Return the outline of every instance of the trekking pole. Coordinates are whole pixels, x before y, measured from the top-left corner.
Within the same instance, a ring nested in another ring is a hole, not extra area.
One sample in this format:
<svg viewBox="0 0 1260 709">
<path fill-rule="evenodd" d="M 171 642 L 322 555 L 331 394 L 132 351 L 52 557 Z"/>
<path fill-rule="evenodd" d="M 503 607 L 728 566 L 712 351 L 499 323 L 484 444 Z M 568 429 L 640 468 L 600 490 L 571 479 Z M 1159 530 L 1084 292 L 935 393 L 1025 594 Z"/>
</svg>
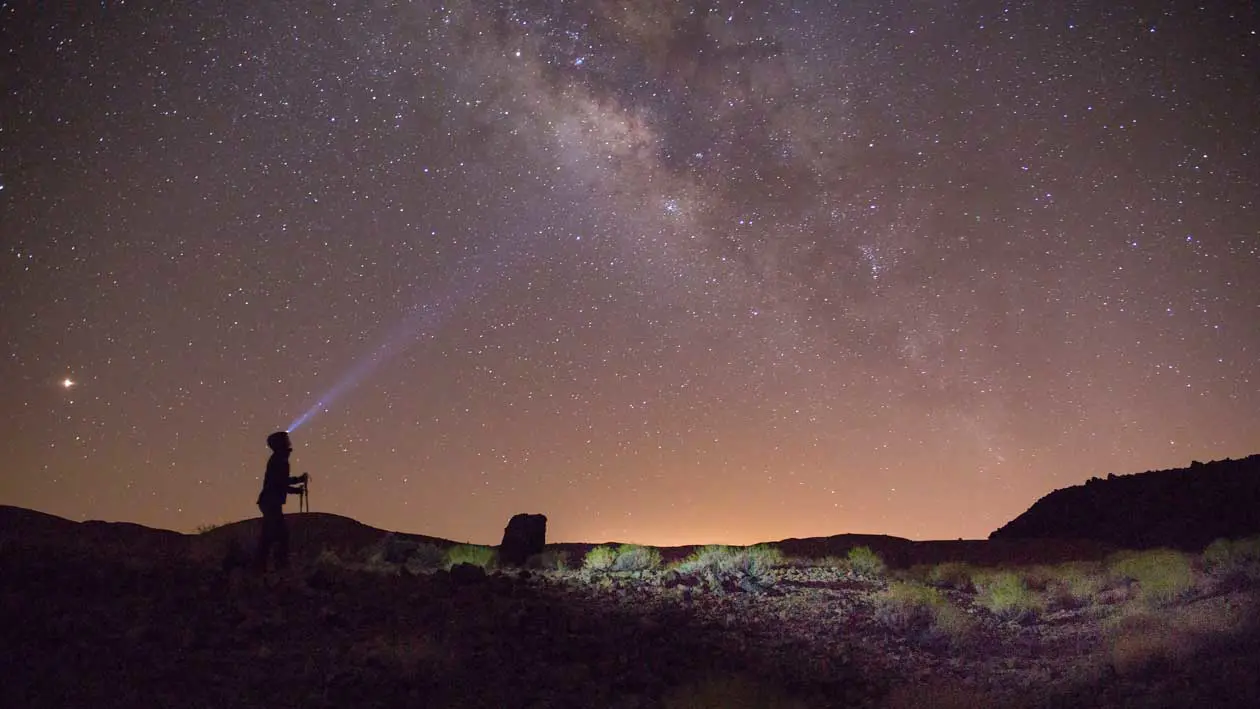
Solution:
<svg viewBox="0 0 1260 709">
<path fill-rule="evenodd" d="M 309 493 L 310 477 L 308 472 L 307 474 L 307 479 L 303 487 L 303 491 L 302 500 L 305 507 L 305 512 L 310 512 L 309 497 Z"/>
</svg>

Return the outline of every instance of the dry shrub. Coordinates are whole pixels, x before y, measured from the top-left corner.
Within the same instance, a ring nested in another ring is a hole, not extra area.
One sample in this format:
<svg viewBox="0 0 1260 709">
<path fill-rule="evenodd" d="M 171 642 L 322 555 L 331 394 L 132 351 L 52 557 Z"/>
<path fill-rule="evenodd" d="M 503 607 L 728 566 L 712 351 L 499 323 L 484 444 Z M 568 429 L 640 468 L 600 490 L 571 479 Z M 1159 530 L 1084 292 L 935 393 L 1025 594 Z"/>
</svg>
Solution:
<svg viewBox="0 0 1260 709">
<path fill-rule="evenodd" d="M 1110 621 L 1105 628 L 1110 663 L 1117 672 L 1127 676 L 1166 666 L 1179 665 L 1212 643 L 1224 641 L 1237 634 L 1252 632 L 1248 623 L 1249 607 L 1226 598 L 1212 598 L 1181 607 L 1165 608 L 1156 612 L 1144 609 L 1124 614 Z"/>
<path fill-rule="evenodd" d="M 568 569 L 570 555 L 568 551 L 550 550 L 546 550 L 538 554 L 531 556 L 526 562 L 526 568 L 535 569 L 550 571 L 564 571 Z"/>
<path fill-rule="evenodd" d="M 1047 595 L 1054 606 L 1062 608 L 1075 608 L 1091 606 L 1098 601 L 1101 593 L 1107 588 L 1108 582 L 1107 576 L 1101 564 L 1094 562 L 1068 562 L 1049 568 L 1050 575 L 1045 587 Z"/>
<path fill-rule="evenodd" d="M 934 585 L 965 591 L 972 590 L 972 579 L 975 569 L 966 563 L 960 562 L 946 562 L 929 568 L 927 575 L 927 581 Z"/>
<path fill-rule="evenodd" d="M 818 567 L 832 569 L 842 572 L 848 572 L 851 567 L 845 558 L 834 556 L 828 556 L 818 560 L 814 565 Z"/>
<path fill-rule="evenodd" d="M 1142 552 L 1125 552 L 1112 556 L 1108 565 L 1110 574 L 1116 579 L 1137 582 L 1139 589 L 1139 598 L 1144 602 L 1155 605 L 1167 604 L 1187 596 L 1194 586 L 1195 578 L 1190 556 L 1178 551 L 1167 549 L 1156 549 Z"/>
<path fill-rule="evenodd" d="M 413 548 L 404 565 L 407 570 L 412 573 L 418 573 L 437 570 L 443 568 L 448 557 L 447 550 L 434 544 L 428 543 L 419 543 Z"/>
<path fill-rule="evenodd" d="M 1202 553 L 1202 560 L 1205 570 L 1217 580 L 1238 585 L 1245 585 L 1260 579 L 1260 536 L 1237 540 L 1219 539 L 1212 542 Z"/>
</svg>

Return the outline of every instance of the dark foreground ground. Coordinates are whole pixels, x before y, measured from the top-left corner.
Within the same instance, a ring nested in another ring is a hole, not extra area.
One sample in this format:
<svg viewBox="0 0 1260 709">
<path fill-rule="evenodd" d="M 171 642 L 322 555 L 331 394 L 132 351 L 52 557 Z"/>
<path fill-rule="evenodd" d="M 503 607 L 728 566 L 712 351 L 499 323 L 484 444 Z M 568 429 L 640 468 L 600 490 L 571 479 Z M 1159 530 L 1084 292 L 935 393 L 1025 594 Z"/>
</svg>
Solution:
<svg viewBox="0 0 1260 709">
<path fill-rule="evenodd" d="M 213 555 L 136 555 L 90 547 L 7 540 L 0 544 L 1 707 L 596 707 L 601 708 L 780 707 L 1260 707 L 1260 649 L 1252 588 L 1237 584 L 1205 585 L 1182 600 L 1152 610 L 1116 593 L 1076 608 L 1048 609 L 1032 618 L 1004 620 L 978 608 L 965 590 L 945 592 L 964 615 L 965 633 L 922 632 L 890 624 L 878 601 L 890 582 L 831 567 L 803 565 L 777 569 L 763 577 L 763 589 L 704 583 L 668 572 L 616 575 L 569 572 L 481 572 L 476 569 L 393 575 L 333 558 L 303 561 L 283 576 L 224 572 Z"/>
</svg>

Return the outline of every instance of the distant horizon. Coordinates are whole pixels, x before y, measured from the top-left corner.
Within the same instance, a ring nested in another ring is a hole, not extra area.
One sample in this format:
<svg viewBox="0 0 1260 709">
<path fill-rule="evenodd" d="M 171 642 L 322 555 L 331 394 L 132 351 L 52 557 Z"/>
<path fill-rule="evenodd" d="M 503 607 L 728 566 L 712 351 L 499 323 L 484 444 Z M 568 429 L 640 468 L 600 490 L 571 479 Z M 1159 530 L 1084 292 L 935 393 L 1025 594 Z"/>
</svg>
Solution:
<svg viewBox="0 0 1260 709">
<path fill-rule="evenodd" d="M 548 516 L 548 544 L 637 544 L 656 547 L 685 547 L 711 545 L 748 546 L 765 543 L 775 543 L 792 539 L 819 539 L 840 536 L 884 537 L 916 542 L 988 541 L 988 535 L 1000 528 L 1001 524 L 983 536 L 915 537 L 888 532 L 866 531 L 841 531 L 773 536 L 752 541 L 675 541 L 665 542 L 645 541 L 633 538 L 611 537 L 597 541 L 593 539 L 556 539 L 552 533 L 554 519 L 544 510 L 518 510 L 523 513 L 540 513 Z M 203 522 L 186 529 L 156 525 L 132 519 L 108 519 L 86 515 L 70 515 L 0 500 L 3 504 L 54 516 L 74 522 L 130 523 L 154 529 L 196 536 L 198 527 L 209 525 L 215 527 L 239 523 L 258 518 L 258 514 L 216 522 Z M 1074 483 L 1051 489 L 1029 502 L 1028 506 L 1002 524 L 1010 521 L 1047 495 L 1057 490 L 1084 485 L 1094 479 L 1105 479 L 1109 474 L 1121 477 L 1154 472 L 1190 469 L 1194 463 L 1210 464 L 1222 462 L 1243 460 L 1260 454 L 1256 452 L 1243 455 L 1191 460 L 1183 464 L 1169 467 L 1089 475 Z M 502 532 L 500 528 L 492 541 L 478 541 L 449 536 L 443 534 L 381 525 L 338 511 L 315 508 L 309 512 L 338 516 L 386 532 L 424 536 L 456 543 L 496 546 L 501 542 Z M 286 516 L 297 516 L 303 514 L 295 509 L 296 500 L 286 506 Z M 510 515 L 503 519 L 503 527 L 507 524 Z"/>
</svg>

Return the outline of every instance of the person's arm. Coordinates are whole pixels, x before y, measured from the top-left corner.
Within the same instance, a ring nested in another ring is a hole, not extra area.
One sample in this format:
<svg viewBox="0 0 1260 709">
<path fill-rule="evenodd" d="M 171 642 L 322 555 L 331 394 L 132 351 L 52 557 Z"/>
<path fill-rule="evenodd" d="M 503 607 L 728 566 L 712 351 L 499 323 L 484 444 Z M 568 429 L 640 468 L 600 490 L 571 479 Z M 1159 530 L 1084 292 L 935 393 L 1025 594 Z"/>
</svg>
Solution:
<svg viewBox="0 0 1260 709">
<path fill-rule="evenodd" d="M 287 490 L 288 494 L 303 494 L 305 491 L 304 484 L 309 478 L 309 474 L 305 473 L 299 476 L 292 476 L 288 477 L 288 486 Z"/>
</svg>

